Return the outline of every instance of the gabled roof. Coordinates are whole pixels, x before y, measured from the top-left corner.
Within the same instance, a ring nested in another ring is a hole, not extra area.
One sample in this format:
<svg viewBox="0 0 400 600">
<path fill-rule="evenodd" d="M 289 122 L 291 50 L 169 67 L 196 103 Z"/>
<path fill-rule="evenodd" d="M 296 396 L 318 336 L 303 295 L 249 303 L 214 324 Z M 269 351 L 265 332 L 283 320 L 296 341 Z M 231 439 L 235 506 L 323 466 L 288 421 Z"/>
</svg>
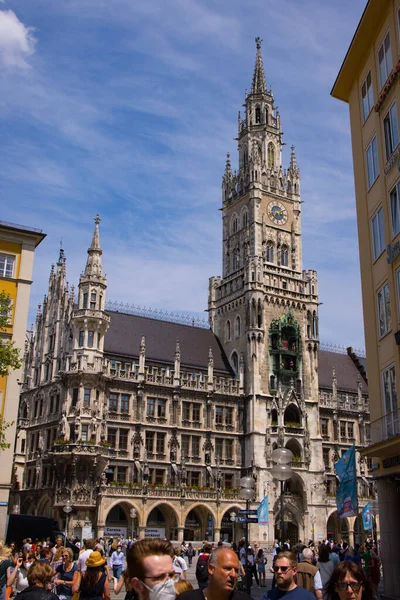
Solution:
<svg viewBox="0 0 400 600">
<path fill-rule="evenodd" d="M 139 356 L 140 345 L 142 336 L 145 336 L 146 360 L 170 364 L 174 364 L 176 342 L 179 341 L 182 366 L 194 368 L 207 369 L 209 352 L 210 347 L 212 351 L 214 364 L 214 370 L 226 376 L 233 373 L 218 340 L 211 330 L 197 327 L 128 314 L 107 311 L 111 319 L 110 326 L 105 336 L 104 350 L 108 355 L 135 358 Z"/>
<path fill-rule="evenodd" d="M 357 392 L 357 379 L 359 372 L 352 359 L 348 354 L 342 354 L 324 350 L 319 350 L 319 366 L 318 370 L 319 380 L 319 388 L 332 389 L 332 385 L 333 367 L 335 370 L 338 390 Z M 368 387 L 364 379 L 360 375 L 362 384 L 362 392 L 367 395 Z"/>
</svg>

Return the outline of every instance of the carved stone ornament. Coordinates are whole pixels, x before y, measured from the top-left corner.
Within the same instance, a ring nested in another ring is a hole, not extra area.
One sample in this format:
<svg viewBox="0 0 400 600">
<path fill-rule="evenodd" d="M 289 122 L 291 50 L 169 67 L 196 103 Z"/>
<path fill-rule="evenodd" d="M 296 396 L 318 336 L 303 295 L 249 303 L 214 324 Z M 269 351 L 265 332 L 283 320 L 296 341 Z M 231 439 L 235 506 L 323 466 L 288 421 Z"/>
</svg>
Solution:
<svg viewBox="0 0 400 600">
<path fill-rule="evenodd" d="M 73 491 L 73 501 L 76 503 L 80 503 L 85 504 L 90 502 L 91 500 L 91 492 L 83 485 Z"/>
</svg>

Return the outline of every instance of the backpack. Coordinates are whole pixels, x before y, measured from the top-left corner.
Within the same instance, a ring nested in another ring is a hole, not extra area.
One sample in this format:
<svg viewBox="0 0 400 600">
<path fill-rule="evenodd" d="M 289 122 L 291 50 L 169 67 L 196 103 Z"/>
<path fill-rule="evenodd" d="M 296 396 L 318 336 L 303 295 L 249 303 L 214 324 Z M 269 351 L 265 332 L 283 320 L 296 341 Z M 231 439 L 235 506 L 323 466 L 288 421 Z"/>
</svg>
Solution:
<svg viewBox="0 0 400 600">
<path fill-rule="evenodd" d="M 209 555 L 203 555 L 198 558 L 196 569 L 196 579 L 200 582 L 204 582 L 208 580 L 208 569 Z"/>
</svg>

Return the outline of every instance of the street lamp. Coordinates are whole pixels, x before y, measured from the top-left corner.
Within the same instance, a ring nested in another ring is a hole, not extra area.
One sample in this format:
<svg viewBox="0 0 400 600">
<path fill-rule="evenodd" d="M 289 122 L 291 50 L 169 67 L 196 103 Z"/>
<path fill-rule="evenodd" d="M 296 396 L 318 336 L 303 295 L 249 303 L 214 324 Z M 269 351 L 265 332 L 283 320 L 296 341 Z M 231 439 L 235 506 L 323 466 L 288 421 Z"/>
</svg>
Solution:
<svg viewBox="0 0 400 600">
<path fill-rule="evenodd" d="M 281 534 L 281 544 L 284 545 L 284 519 L 283 486 L 284 482 L 292 477 L 293 473 L 291 466 L 289 464 L 293 459 L 293 453 L 287 448 L 282 447 L 274 449 L 271 455 L 271 459 L 275 464 L 271 469 L 271 473 L 272 477 L 280 482 L 280 512 Z"/>
<path fill-rule="evenodd" d="M 246 500 L 246 524 L 245 531 L 245 558 L 246 580 L 246 589 L 248 594 L 250 595 L 251 583 L 252 574 L 249 569 L 248 558 L 248 547 L 249 543 L 248 534 L 249 533 L 248 522 L 249 509 L 250 501 L 254 499 L 256 494 L 255 489 L 255 480 L 250 476 L 245 476 L 240 479 L 240 491 L 239 493 L 240 497 Z"/>
<path fill-rule="evenodd" d="M 131 522 L 131 536 L 133 540 L 134 534 L 134 519 L 136 518 L 137 514 L 137 512 L 135 508 L 131 508 L 130 512 Z"/>
<path fill-rule="evenodd" d="M 234 539 L 236 516 L 237 516 L 235 512 L 231 512 L 230 515 L 230 520 L 232 524 L 232 544 L 234 543 Z"/>
<path fill-rule="evenodd" d="M 316 518 L 315 514 L 311 514 L 310 519 L 310 520 L 312 527 L 312 539 L 314 542 L 315 536 L 315 528 Z"/>
<path fill-rule="evenodd" d="M 66 515 L 65 532 L 65 546 L 67 542 L 68 528 L 68 522 L 69 514 L 72 512 L 73 508 L 73 507 L 70 500 L 67 500 L 65 505 L 63 507 L 63 511 L 64 511 Z"/>
</svg>

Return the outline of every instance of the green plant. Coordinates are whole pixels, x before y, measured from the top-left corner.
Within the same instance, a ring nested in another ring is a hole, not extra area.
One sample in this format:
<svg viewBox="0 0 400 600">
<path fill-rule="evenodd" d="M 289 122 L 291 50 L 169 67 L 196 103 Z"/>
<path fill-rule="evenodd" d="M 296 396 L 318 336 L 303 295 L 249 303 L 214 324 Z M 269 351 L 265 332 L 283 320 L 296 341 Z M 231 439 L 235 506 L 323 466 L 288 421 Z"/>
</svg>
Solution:
<svg viewBox="0 0 400 600">
<path fill-rule="evenodd" d="M 301 428 L 301 424 L 298 422 L 285 422 L 285 427 Z"/>
<path fill-rule="evenodd" d="M 66 440 L 62 438 L 59 438 L 55 440 L 52 445 L 68 445 L 72 443 L 74 443 L 70 440 Z"/>
<path fill-rule="evenodd" d="M 110 443 L 106 441 L 100 441 L 99 444 L 100 446 L 105 448 L 109 448 L 111 447 L 111 443 Z"/>
</svg>

